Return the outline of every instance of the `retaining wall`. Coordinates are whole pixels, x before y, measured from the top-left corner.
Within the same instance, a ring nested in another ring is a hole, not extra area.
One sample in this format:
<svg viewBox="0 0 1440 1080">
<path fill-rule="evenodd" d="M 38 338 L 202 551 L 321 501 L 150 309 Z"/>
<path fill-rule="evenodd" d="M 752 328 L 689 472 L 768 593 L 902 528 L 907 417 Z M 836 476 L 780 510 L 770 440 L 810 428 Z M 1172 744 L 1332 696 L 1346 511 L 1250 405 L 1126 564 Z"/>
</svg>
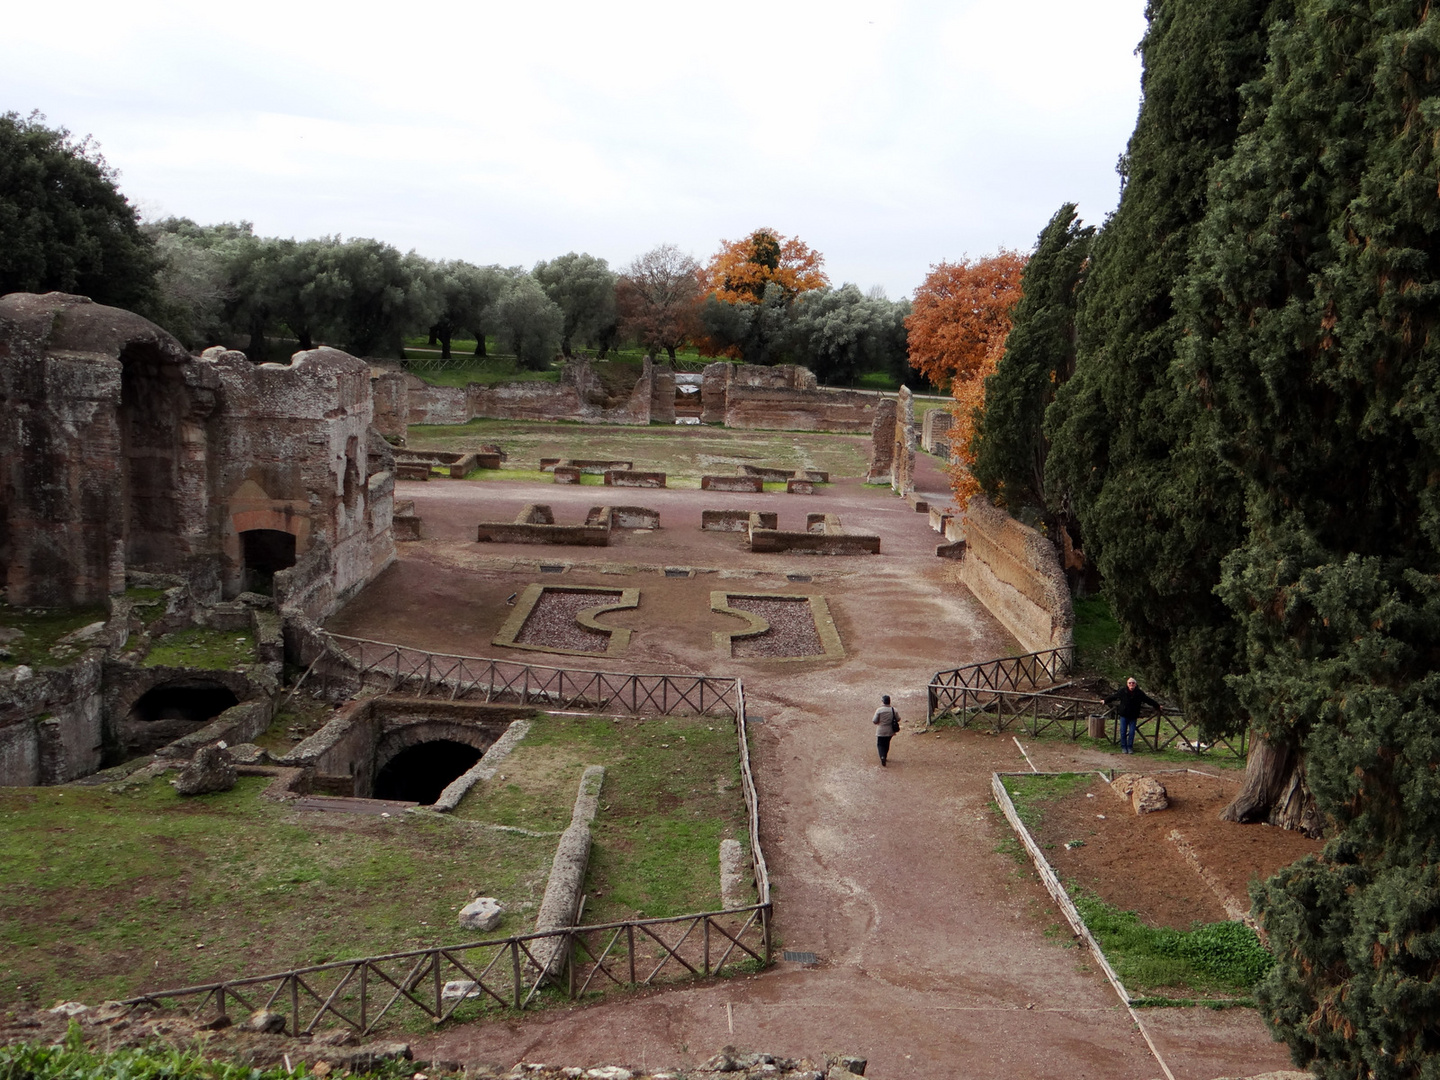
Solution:
<svg viewBox="0 0 1440 1080">
<path fill-rule="evenodd" d="M 783 531 L 771 528 L 752 528 L 750 532 L 750 548 L 751 552 L 772 553 L 786 552 L 798 554 L 838 555 L 880 554 L 880 540 L 879 536 L 856 534 L 819 534 L 808 532 Z"/>
<path fill-rule="evenodd" d="M 648 488 L 665 488 L 667 476 L 662 472 L 648 472 L 628 470 L 609 470 L 604 473 L 604 482 L 605 486 Z"/>
<path fill-rule="evenodd" d="M 1043 535 L 1017 521 L 977 494 L 966 507 L 963 526 L 965 550 L 960 562 L 960 579 L 1019 642 L 1024 652 L 1069 647 L 1073 642 L 1074 615 L 1068 586 L 1055 546 Z"/>
<path fill-rule="evenodd" d="M 754 475 L 736 476 L 713 476 L 707 475 L 701 477 L 701 489 L 734 492 L 758 493 L 763 492 L 763 477 Z"/>
</svg>

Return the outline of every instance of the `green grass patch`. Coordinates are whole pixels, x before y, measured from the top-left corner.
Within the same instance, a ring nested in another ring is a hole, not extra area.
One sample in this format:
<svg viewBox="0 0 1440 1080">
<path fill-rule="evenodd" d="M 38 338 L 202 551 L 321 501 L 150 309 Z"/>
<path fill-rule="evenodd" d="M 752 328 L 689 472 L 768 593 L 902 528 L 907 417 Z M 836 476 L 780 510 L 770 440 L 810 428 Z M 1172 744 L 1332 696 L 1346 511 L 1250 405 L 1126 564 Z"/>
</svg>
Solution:
<svg viewBox="0 0 1440 1080">
<path fill-rule="evenodd" d="M 251 631 L 225 631 L 201 627 L 192 627 L 164 635 L 152 645 L 144 660 L 147 667 L 166 666 L 196 668 L 211 670 L 234 670 L 242 665 L 255 662 L 255 645 Z"/>
<path fill-rule="evenodd" d="M 553 472 L 527 468 L 513 469 L 503 467 L 499 470 L 476 470 L 465 477 L 467 481 L 488 482 L 522 481 L 531 482 L 553 482 Z M 603 475 L 582 473 L 579 480 L 580 486 L 604 486 Z"/>
<path fill-rule="evenodd" d="M 1173 999 L 1173 990 L 1189 990 L 1187 997 L 1247 997 L 1275 960 L 1260 943 L 1254 932 L 1240 922 L 1201 923 L 1186 931 L 1145 926 L 1136 914 L 1118 909 L 1087 892 L 1071 887 L 1070 894 L 1080 913 L 1124 985 L 1132 994 Z"/>
<path fill-rule="evenodd" d="M 474 940 L 475 933 L 458 927 L 455 914 L 476 889 L 500 899 L 509 909 L 495 937 L 527 930 L 545 882 L 556 841 L 487 829 L 428 813 L 375 816 L 298 812 L 283 803 L 259 797 L 270 778 L 242 777 L 231 792 L 184 799 L 162 778 L 123 792 L 102 787 L 0 788 L 0 911 L 0 1005 L 18 1000 L 34 1006 L 77 997 L 91 1001 L 340 959 Z"/>
<path fill-rule="evenodd" d="M 181 1049 L 154 1046 L 106 1051 L 85 1046 L 82 1026 L 72 1020 L 65 1042 L 55 1045 L 21 1043 L 0 1047 L 0 1078 L 7 1080 L 165 1080 L 289 1080 L 315 1076 L 305 1061 L 297 1059 L 292 1069 L 281 1066 L 263 1069 L 206 1057 L 199 1048 Z M 387 1059 L 365 1072 L 368 1080 L 408 1080 L 415 1073 L 415 1062 Z"/>
<path fill-rule="evenodd" d="M 638 916 L 659 917 L 720 908 L 718 852 L 722 838 L 747 839 L 733 723 L 707 717 L 625 718 L 550 716 L 540 719 L 491 780 L 473 789 L 455 812 L 460 817 L 507 827 L 558 833 L 568 825 L 581 774 L 588 764 L 604 765 L 607 771 L 594 826 L 584 922 L 597 923 Z"/>
<path fill-rule="evenodd" d="M 1079 773 L 1002 776 L 1002 782 L 1022 822 L 1033 834 L 1041 823 L 1046 805 L 1067 797 L 1079 787 L 1090 782 L 1094 777 L 1094 773 Z"/>
<path fill-rule="evenodd" d="M 1112 613 L 1107 600 L 1102 595 L 1073 600 L 1075 618 L 1074 641 L 1076 652 L 1076 665 L 1079 670 L 1101 674 L 1114 683 L 1121 683 L 1129 673 L 1125 668 L 1125 662 L 1119 651 L 1121 628 Z"/>
<path fill-rule="evenodd" d="M 17 608 L 0 602 L 0 656 L 0 666 L 28 665 L 35 666 L 60 664 L 73 660 L 87 645 L 71 646 L 59 644 L 62 638 L 95 622 L 104 620 L 109 616 L 104 606 L 69 609 Z"/>
</svg>

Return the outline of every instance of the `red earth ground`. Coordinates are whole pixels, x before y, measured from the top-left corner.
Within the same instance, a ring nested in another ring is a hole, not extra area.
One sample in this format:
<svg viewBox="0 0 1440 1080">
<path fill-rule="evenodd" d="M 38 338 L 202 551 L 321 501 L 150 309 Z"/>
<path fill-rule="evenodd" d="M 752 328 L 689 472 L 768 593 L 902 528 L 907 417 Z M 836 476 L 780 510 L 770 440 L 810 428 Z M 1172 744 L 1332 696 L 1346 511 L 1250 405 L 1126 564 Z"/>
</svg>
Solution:
<svg viewBox="0 0 1440 1080">
<path fill-rule="evenodd" d="M 333 631 L 449 652 L 631 671 L 705 672 L 744 678 L 750 713 L 764 718 L 752 734 L 764 843 L 772 878 L 777 948 L 816 953 L 815 966 L 780 961 L 764 972 L 437 1032 L 415 1042 L 417 1056 L 504 1065 L 525 1061 L 626 1064 L 640 1068 L 693 1065 L 727 1044 L 796 1057 L 832 1050 L 863 1054 L 880 1079 L 951 1077 L 1152 1078 L 1163 1072 L 1114 992 L 1084 956 L 1045 935 L 1058 915 L 1039 883 L 996 849 L 1010 828 L 991 808 L 990 774 L 1027 767 L 1011 739 L 952 729 L 922 734 L 928 679 L 935 670 L 1020 651 L 1015 642 L 956 579 L 955 563 L 936 558 L 927 519 L 897 498 L 850 479 L 812 496 L 610 489 L 513 482 L 401 483 L 398 495 L 414 500 L 430 539 L 402 546 L 401 559 L 331 623 Z M 489 642 L 509 611 L 507 595 L 539 582 L 638 586 L 640 608 L 599 618 L 635 631 L 626 654 L 591 661 L 499 649 Z M 730 658 L 717 650 L 710 633 L 734 622 L 709 610 L 710 590 L 825 594 L 847 653 L 843 660 L 804 662 Z M 1146 1009 L 1143 1020 L 1176 1080 L 1207 1080 L 1284 1068 L 1289 1057 L 1250 1010 Z M 847 529 L 880 534 L 884 553 L 868 557 L 751 555 L 738 535 L 700 532 L 701 508 L 778 509 L 781 528 L 802 528 L 806 510 L 839 513 Z M 662 529 L 627 536 L 608 549 L 473 543 L 475 522 L 510 519 L 527 502 L 550 502 L 560 523 L 582 521 L 587 507 L 607 501 L 659 509 Z M 1134 767 L 1144 763 L 1054 740 L 1026 746 L 1041 770 Z M 870 718 L 881 693 L 891 693 L 905 723 L 885 770 L 878 766 Z M 1203 906 L 1208 891 L 1197 874 L 1164 865 L 1176 897 Z M 945 481 L 931 459 L 921 454 L 920 485 L 942 493 Z M 666 578 L 666 566 L 697 568 L 695 578 Z M 1115 874 L 1145 874 L 1149 856 Z M 539 574 L 540 563 L 565 564 L 564 574 Z M 1230 840 L 1205 851 L 1223 864 Z"/>
</svg>

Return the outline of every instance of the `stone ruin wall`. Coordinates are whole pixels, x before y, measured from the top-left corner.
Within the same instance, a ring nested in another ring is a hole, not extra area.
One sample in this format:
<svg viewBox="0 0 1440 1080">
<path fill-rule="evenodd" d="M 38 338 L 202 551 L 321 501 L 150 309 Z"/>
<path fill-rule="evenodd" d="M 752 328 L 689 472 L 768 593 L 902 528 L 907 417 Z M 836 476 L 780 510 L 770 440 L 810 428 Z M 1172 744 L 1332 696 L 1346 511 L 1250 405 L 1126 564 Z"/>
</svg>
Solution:
<svg viewBox="0 0 1440 1080">
<path fill-rule="evenodd" d="M 124 589 L 130 577 L 159 574 L 182 584 L 196 606 L 222 607 L 247 586 L 241 533 L 257 529 L 293 536 L 296 565 L 275 575 L 275 603 L 287 619 L 322 620 L 393 560 L 393 461 L 389 447 L 371 427 L 373 402 L 368 364 L 332 349 L 298 353 L 290 365 L 253 365 L 240 353 L 217 348 L 193 358 L 167 333 L 137 315 L 66 294 L 16 294 L 0 298 L 0 580 L 12 606 L 111 608 L 103 639 L 64 666 L 0 669 L 0 784 L 58 783 L 94 772 L 118 722 L 104 703 L 111 664 L 104 660 L 126 644 Z"/>
<path fill-rule="evenodd" d="M 902 386 L 897 396 L 893 446 L 891 461 L 890 479 L 892 490 L 902 496 L 910 494 L 914 489 L 914 480 L 916 460 L 916 439 L 913 395 L 909 388 Z"/>
<path fill-rule="evenodd" d="M 1069 647 L 1073 642 L 1074 616 L 1069 589 L 1056 549 L 1046 537 L 993 506 L 983 495 L 976 495 L 966 505 L 963 528 L 966 547 L 960 566 L 960 579 L 1019 642 L 1024 652 Z"/>
<path fill-rule="evenodd" d="M 949 432 L 954 423 L 955 418 L 948 408 L 932 408 L 925 415 L 922 422 L 921 441 L 921 448 L 927 452 L 938 456 L 948 462 L 951 456 L 949 441 Z"/>
<path fill-rule="evenodd" d="M 404 446 L 409 424 L 462 424 L 480 418 L 646 425 L 675 423 L 676 415 L 676 374 L 668 364 L 657 364 L 648 359 L 627 399 L 609 397 L 589 360 L 568 361 L 559 383 L 527 382 L 470 385 L 464 388 L 433 386 L 406 372 L 385 371 L 374 374 L 373 389 L 375 426 L 387 439 Z M 831 431 L 863 434 L 871 429 L 876 405 L 875 395 L 851 391 L 819 389 L 810 370 L 793 365 L 763 366 L 719 362 L 706 366 L 701 381 L 701 422 L 741 429 Z"/>
</svg>

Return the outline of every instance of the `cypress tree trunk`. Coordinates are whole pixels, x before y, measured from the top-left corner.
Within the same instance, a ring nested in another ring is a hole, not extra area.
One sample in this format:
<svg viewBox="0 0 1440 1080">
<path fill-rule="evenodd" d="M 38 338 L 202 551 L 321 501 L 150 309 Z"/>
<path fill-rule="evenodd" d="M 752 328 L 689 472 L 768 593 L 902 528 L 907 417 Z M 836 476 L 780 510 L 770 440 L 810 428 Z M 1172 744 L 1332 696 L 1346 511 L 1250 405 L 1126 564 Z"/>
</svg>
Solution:
<svg viewBox="0 0 1440 1080">
<path fill-rule="evenodd" d="M 1312 838 L 1320 838 L 1323 833 L 1323 822 L 1306 781 L 1304 754 L 1292 739 L 1271 740 L 1252 732 L 1245 777 L 1240 793 L 1220 814 L 1220 819 L 1245 824 L 1262 822 L 1283 828 L 1299 831 Z"/>
</svg>

